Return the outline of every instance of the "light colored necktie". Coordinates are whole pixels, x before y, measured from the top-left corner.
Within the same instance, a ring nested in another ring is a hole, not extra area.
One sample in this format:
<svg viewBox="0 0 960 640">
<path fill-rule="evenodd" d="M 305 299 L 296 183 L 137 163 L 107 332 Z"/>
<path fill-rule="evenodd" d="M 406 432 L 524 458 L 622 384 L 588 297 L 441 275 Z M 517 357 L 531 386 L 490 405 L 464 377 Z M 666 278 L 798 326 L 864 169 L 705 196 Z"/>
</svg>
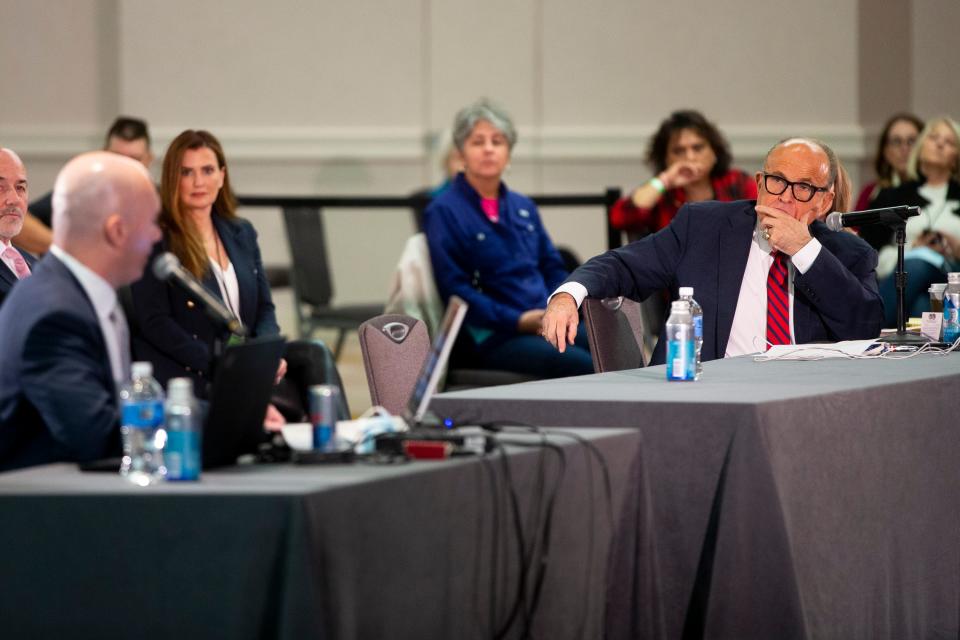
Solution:
<svg viewBox="0 0 960 640">
<path fill-rule="evenodd" d="M 14 271 L 18 279 L 23 279 L 31 274 L 30 269 L 22 255 L 17 250 L 12 247 L 7 247 L 3 252 L 3 257 L 6 258 L 12 262 L 14 266 Z"/>
<path fill-rule="evenodd" d="M 128 326 L 123 312 L 118 303 L 110 313 L 108 317 L 114 328 L 114 332 L 118 350 L 120 370 L 120 380 L 124 381 L 129 379 L 131 371 L 129 333 Z"/>
</svg>

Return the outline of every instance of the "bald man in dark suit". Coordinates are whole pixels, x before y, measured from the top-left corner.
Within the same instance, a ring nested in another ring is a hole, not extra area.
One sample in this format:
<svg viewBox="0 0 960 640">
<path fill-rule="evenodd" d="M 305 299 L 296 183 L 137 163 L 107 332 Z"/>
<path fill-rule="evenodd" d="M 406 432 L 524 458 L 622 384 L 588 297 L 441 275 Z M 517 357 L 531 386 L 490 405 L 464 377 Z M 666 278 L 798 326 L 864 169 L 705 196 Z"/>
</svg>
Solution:
<svg viewBox="0 0 960 640">
<path fill-rule="evenodd" d="M 118 387 L 129 375 L 129 339 L 127 325 L 117 299 L 116 289 L 140 278 L 151 249 L 161 236 L 156 221 L 160 203 L 149 175 L 141 164 L 116 154 L 96 152 L 75 157 L 61 171 L 56 182 L 53 201 L 54 234 L 50 254 L 38 263 L 32 275 L 16 285 L 0 309 L 0 352 L 4 361 L 0 371 L 0 471 L 59 461 L 88 461 L 120 451 Z"/>
</svg>

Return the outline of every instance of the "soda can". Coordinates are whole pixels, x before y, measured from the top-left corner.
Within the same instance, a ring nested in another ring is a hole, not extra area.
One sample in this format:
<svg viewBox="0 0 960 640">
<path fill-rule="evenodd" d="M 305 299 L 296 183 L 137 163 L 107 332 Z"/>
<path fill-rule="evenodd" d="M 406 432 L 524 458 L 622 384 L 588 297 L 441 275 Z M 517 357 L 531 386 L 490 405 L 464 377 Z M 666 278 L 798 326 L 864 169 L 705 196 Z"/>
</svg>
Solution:
<svg viewBox="0 0 960 640">
<path fill-rule="evenodd" d="M 313 429 L 313 449 L 320 451 L 333 451 L 336 447 L 336 425 L 338 412 L 337 410 L 340 403 L 340 391 L 337 387 L 330 385 L 313 385 L 309 389 L 310 418 Z"/>
</svg>

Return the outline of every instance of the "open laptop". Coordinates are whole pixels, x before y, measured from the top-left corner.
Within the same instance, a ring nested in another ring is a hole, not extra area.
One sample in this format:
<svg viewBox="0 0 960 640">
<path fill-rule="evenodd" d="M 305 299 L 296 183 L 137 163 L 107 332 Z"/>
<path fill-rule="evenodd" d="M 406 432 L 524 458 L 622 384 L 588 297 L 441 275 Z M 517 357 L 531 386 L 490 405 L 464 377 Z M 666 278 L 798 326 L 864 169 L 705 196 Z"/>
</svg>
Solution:
<svg viewBox="0 0 960 640">
<path fill-rule="evenodd" d="M 285 339 L 279 335 L 245 340 L 242 344 L 228 345 L 217 364 L 203 434 L 202 446 L 203 468 L 208 469 L 234 464 L 239 456 L 255 452 L 264 439 L 263 421 L 270 400 L 278 365 L 285 348 Z"/>
<path fill-rule="evenodd" d="M 423 426 L 439 426 L 436 421 L 431 422 L 426 418 L 429 404 L 437 389 L 441 377 L 445 371 L 450 354 L 468 309 L 468 304 L 457 296 L 451 296 L 444 316 L 438 329 L 427 357 L 422 367 L 403 415 L 404 420 L 411 429 Z"/>
</svg>

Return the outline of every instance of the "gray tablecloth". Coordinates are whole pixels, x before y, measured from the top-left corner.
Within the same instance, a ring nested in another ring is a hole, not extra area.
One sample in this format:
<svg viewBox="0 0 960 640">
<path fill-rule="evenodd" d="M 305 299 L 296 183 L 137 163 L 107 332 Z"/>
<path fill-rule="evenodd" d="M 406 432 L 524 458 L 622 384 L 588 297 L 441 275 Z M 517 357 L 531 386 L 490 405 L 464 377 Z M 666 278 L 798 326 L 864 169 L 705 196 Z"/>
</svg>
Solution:
<svg viewBox="0 0 960 640">
<path fill-rule="evenodd" d="M 510 523 L 505 476 L 497 460 L 468 459 L 389 466 L 243 467 L 205 474 L 199 484 L 167 484 L 140 490 L 112 474 L 82 474 L 70 465 L 53 465 L 0 475 L 0 637 L 10 638 L 487 638 L 506 619 L 517 583 L 519 561 Z M 587 468 L 586 448 L 567 437 L 550 437 L 564 452 L 566 470 L 559 492 L 541 604 L 532 621 L 537 638 L 596 638 L 602 630 L 607 560 L 611 535 L 598 463 Z M 559 469 L 558 455 L 511 447 L 509 462 L 527 532 L 531 531 L 542 468 L 547 488 Z M 636 458 L 639 435 L 633 430 L 581 430 L 606 458 L 613 486 L 613 511 L 622 511 L 630 463 Z"/>
<path fill-rule="evenodd" d="M 746 357 L 706 363 L 704 379 L 693 383 L 666 383 L 663 367 L 444 394 L 433 405 L 438 413 L 465 421 L 511 420 L 543 425 L 606 425 L 635 427 L 641 435 L 640 453 L 631 471 L 636 494 L 621 515 L 619 535 L 612 558 L 607 630 L 612 638 L 957 638 L 960 632 L 960 354 L 899 360 L 788 362 L 756 362 Z"/>
</svg>

